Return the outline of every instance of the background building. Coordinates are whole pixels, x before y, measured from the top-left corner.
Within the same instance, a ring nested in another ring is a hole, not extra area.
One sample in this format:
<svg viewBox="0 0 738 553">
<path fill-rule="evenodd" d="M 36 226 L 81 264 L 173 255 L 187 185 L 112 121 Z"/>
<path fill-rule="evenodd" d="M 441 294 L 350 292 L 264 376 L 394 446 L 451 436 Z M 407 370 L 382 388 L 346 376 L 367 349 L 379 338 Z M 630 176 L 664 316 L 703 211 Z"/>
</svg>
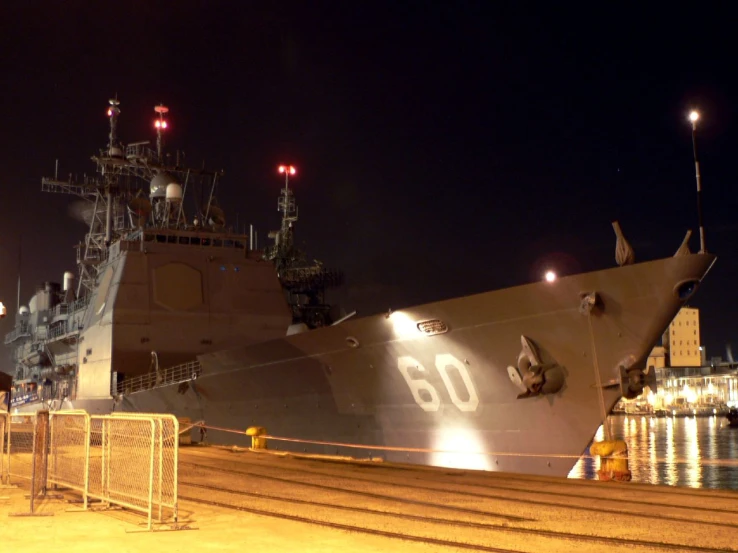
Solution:
<svg viewBox="0 0 738 553">
<path fill-rule="evenodd" d="M 700 344 L 699 310 L 695 308 L 683 307 L 670 324 L 665 336 L 664 345 L 665 353 L 668 357 L 668 367 L 700 367 L 703 363 Z"/>
<path fill-rule="evenodd" d="M 708 364 L 705 351 L 700 342 L 699 309 L 686 307 L 680 310 L 663 335 L 661 345 L 654 347 L 648 358 L 647 366 L 656 370 L 657 391 L 647 390 L 640 396 L 632 400 L 621 400 L 612 411 L 633 414 L 651 414 L 660 413 L 666 416 L 723 416 L 727 411 L 729 405 L 738 403 L 738 375 L 734 372 L 735 366 L 729 345 L 727 350 L 729 360 L 726 364 L 718 357 Z"/>
</svg>

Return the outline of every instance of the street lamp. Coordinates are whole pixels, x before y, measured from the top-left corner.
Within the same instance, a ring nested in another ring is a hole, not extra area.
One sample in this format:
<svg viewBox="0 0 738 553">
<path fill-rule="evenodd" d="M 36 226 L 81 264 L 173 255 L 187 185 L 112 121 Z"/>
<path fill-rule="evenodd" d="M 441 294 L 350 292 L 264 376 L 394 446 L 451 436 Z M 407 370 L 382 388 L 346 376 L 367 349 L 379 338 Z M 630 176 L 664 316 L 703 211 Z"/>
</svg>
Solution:
<svg viewBox="0 0 738 553">
<path fill-rule="evenodd" d="M 700 236 L 700 253 L 706 253 L 705 236 L 703 221 L 701 195 L 701 177 L 697 151 L 696 140 L 697 121 L 700 119 L 700 114 L 695 109 L 689 113 L 689 119 L 692 125 L 692 136 L 693 152 L 696 175 L 697 197 L 697 202 L 698 220 Z"/>
</svg>

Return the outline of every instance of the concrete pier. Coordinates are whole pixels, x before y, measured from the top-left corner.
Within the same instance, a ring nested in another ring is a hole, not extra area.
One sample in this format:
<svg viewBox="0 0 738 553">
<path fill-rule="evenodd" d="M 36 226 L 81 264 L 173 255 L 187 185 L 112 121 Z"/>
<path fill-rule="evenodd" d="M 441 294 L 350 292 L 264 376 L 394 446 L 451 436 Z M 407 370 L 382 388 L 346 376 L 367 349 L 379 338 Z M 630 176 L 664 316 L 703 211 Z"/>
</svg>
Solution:
<svg viewBox="0 0 738 553">
<path fill-rule="evenodd" d="M 181 448 L 179 468 L 180 531 L 164 531 L 171 527 L 159 524 L 154 532 L 143 531 L 142 516 L 121 509 L 79 512 L 76 505 L 58 499 L 42 501 L 39 510 L 55 516 L 33 517 L 8 517 L 9 513 L 27 510 L 24 487 L 0 489 L 0 524 L 4 530 L 2 541 L 8 551 L 71 551 L 82 553 L 105 550 L 121 552 L 146 551 L 258 551 L 343 552 L 396 551 L 411 552 L 482 551 L 519 552 L 738 551 L 738 492 L 600 482 L 393 464 L 372 460 L 346 460 L 193 445 Z M 62 490 L 65 498 L 74 499 L 76 494 Z"/>
</svg>

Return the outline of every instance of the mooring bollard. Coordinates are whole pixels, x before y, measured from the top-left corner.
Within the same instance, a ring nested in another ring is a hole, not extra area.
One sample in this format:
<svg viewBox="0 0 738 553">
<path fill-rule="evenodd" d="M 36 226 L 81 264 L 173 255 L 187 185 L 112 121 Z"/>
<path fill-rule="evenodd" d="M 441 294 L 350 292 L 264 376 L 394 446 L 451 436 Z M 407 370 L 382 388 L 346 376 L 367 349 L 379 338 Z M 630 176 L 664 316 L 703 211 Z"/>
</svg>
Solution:
<svg viewBox="0 0 738 553">
<path fill-rule="evenodd" d="M 621 440 L 607 440 L 593 443 L 590 447 L 590 453 L 591 455 L 600 457 L 600 468 L 597 472 L 599 480 L 606 481 L 630 481 L 632 476 L 628 464 L 627 444 Z"/>
<path fill-rule="evenodd" d="M 267 433 L 265 427 L 252 426 L 254 427 L 249 427 L 246 431 L 246 435 L 251 436 L 252 438 L 252 449 L 267 449 L 267 441 L 265 437 L 264 437 Z"/>
</svg>

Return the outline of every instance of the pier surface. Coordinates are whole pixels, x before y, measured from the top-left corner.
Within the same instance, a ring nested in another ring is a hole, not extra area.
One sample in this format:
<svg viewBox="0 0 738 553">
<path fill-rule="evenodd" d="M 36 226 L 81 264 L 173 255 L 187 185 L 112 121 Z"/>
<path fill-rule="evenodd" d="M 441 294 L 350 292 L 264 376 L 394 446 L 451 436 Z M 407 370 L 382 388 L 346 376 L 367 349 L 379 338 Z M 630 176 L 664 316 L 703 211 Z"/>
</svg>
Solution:
<svg viewBox="0 0 738 553">
<path fill-rule="evenodd" d="M 0 488 L 0 523 L 4 529 L 2 542 L 6 551 L 72 551 L 82 553 L 110 550 L 119 553 L 139 551 L 197 552 L 264 551 L 339 552 L 430 552 L 475 551 L 512 552 L 738 551 L 738 496 L 737 492 L 632 484 L 596 482 L 547 477 L 393 464 L 368 460 L 345 460 L 202 446 L 180 448 L 179 485 L 181 531 L 161 531 L 169 527 L 158 525 L 155 532 L 145 532 L 142 516 L 122 510 L 79 512 L 79 506 L 55 498 L 42 501 L 38 511 L 54 516 L 12 517 L 8 514 L 28 510 L 27 488 Z M 71 500 L 76 495 L 62 491 Z"/>
</svg>

